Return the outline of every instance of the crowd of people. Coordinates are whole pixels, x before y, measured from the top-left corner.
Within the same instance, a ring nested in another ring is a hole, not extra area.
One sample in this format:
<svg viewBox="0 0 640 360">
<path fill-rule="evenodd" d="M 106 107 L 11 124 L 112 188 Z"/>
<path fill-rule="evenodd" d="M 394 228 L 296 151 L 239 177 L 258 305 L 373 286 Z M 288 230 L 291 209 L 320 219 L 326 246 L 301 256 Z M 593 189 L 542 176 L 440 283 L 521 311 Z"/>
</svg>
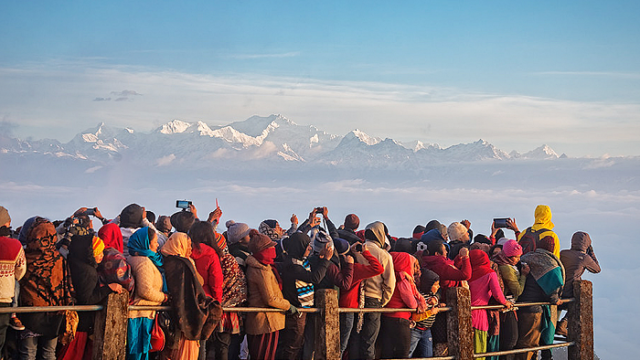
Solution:
<svg viewBox="0 0 640 360">
<path fill-rule="evenodd" d="M 600 269 L 588 233 L 576 231 L 571 240 L 571 248 L 561 251 L 548 206 L 540 205 L 535 209 L 535 223 L 520 233 L 514 219 L 492 223 L 489 236 L 474 233 L 468 220 L 445 225 L 436 220 L 415 227 L 410 237 L 393 237 L 384 223 L 376 220 L 362 229 L 357 215 L 349 213 L 338 227 L 329 219 L 327 207 L 314 208 L 300 225 L 294 214 L 286 231 L 274 218 L 262 221 L 255 230 L 245 223 L 227 220 L 225 232 L 220 231 L 221 208 L 216 208 L 202 221 L 193 203 L 169 216 L 158 216 L 135 203 L 127 206 L 113 219 L 104 218 L 97 208 L 80 208 L 65 220 L 52 221 L 43 216 L 33 216 L 13 231 L 9 211 L 0 205 L 0 307 L 83 305 L 102 304 L 111 293 L 129 293 L 130 305 L 169 305 L 172 311 L 129 310 L 126 343 L 127 359 L 313 359 L 316 322 L 321 318 L 299 310 L 314 307 L 316 290 L 338 289 L 340 308 L 389 308 L 398 312 L 344 312 L 340 314 L 340 349 L 343 359 L 418 358 L 445 355 L 447 339 L 446 305 L 448 288 L 461 287 L 469 288 L 472 306 L 501 304 L 502 310 L 472 310 L 475 354 L 552 344 L 555 336 L 567 336 L 567 318 L 558 321 L 558 314 L 567 307 L 562 300 L 573 296 L 573 282 L 587 270 L 596 274 Z M 0 359 L 91 359 L 94 319 L 93 312 L 0 313 Z M 223 312 L 222 307 L 278 308 L 282 311 Z M 517 303 L 546 302 L 552 304 L 516 308 Z M 531 360 L 535 352 L 520 353 L 514 358 Z M 96 232 L 93 225 L 94 218 L 102 223 Z M 550 351 L 542 351 L 543 360 L 551 358 Z"/>
</svg>

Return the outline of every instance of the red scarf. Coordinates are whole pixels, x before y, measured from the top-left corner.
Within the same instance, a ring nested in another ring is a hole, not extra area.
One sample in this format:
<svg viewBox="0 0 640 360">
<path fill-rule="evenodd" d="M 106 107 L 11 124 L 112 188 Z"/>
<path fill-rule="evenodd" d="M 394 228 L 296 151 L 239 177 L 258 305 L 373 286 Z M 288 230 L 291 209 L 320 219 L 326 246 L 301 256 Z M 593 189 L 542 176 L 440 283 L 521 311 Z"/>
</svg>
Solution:
<svg viewBox="0 0 640 360">
<path fill-rule="evenodd" d="M 472 269 L 472 275 L 469 281 L 473 281 L 495 271 L 491 268 L 491 264 L 488 255 L 483 251 L 478 249 L 474 249 L 469 252 L 469 256 Z"/>
<path fill-rule="evenodd" d="M 268 248 L 263 250 L 259 252 L 252 254 L 254 258 L 264 265 L 273 265 L 276 256 L 276 252 L 275 247 L 270 247 Z"/>
<path fill-rule="evenodd" d="M 276 251 L 275 247 L 270 247 L 259 252 L 252 254 L 252 256 L 262 264 L 270 266 L 275 277 L 281 290 L 282 290 L 282 281 L 280 275 L 275 267 L 272 266 L 274 262 L 276 255 Z"/>
</svg>

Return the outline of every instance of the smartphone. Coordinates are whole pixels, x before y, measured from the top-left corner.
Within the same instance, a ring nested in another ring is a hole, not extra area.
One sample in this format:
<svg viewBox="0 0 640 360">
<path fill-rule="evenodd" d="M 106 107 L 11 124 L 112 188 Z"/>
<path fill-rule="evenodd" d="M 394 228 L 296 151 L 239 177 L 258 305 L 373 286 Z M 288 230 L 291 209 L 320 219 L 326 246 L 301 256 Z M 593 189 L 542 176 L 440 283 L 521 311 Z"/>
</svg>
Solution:
<svg viewBox="0 0 640 360">
<path fill-rule="evenodd" d="M 95 215 L 95 208 L 88 208 L 84 213 L 84 215 L 88 215 L 86 216 L 93 215 L 91 216 Z"/>
<path fill-rule="evenodd" d="M 494 223 L 494 226 L 497 228 L 506 228 L 508 227 L 507 222 L 510 219 L 508 218 L 495 218 L 493 219 Z"/>
<path fill-rule="evenodd" d="M 322 207 L 316 207 L 315 212 L 317 214 L 322 214 L 324 210 L 324 208 Z"/>
<path fill-rule="evenodd" d="M 361 244 L 357 244 L 355 248 L 356 251 L 358 252 L 362 252 L 363 250 L 363 245 Z"/>
<path fill-rule="evenodd" d="M 178 208 L 185 209 L 189 209 L 189 207 L 192 203 L 192 201 L 184 200 L 177 200 L 176 203 L 176 207 Z"/>
</svg>

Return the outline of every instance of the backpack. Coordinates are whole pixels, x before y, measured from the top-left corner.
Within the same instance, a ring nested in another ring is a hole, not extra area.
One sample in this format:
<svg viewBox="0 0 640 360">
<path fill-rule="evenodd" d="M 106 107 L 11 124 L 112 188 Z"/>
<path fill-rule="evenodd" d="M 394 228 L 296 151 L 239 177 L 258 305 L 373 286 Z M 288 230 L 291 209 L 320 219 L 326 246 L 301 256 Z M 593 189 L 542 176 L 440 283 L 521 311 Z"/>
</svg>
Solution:
<svg viewBox="0 0 640 360">
<path fill-rule="evenodd" d="M 540 235 L 545 232 L 551 230 L 544 228 L 542 228 L 536 231 L 533 231 L 530 226 L 529 228 L 527 228 L 522 236 L 518 242 L 522 247 L 523 255 L 529 252 L 535 251 L 537 247 L 537 243 L 540 238 Z"/>
</svg>

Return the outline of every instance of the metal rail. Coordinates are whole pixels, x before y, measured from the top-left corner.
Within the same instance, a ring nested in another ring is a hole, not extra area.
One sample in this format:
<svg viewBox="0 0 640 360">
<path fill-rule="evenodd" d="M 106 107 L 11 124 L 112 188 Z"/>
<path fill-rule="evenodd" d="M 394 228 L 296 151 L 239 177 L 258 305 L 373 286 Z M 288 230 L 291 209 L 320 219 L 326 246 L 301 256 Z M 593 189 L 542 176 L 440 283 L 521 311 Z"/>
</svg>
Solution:
<svg viewBox="0 0 640 360">
<path fill-rule="evenodd" d="M 56 312 L 60 311 L 73 310 L 81 312 L 99 311 L 105 308 L 101 305 L 79 305 L 75 306 L 45 306 L 23 307 L 0 307 L 0 314 L 11 313 L 25 313 L 48 312 Z"/>
<path fill-rule="evenodd" d="M 503 305 L 485 305 L 483 306 L 471 306 L 471 310 L 479 310 L 483 309 L 488 310 L 493 310 L 502 309 L 506 307 Z M 543 305 L 553 305 L 549 302 L 532 302 L 528 303 L 515 303 L 513 304 L 514 306 L 519 308 L 523 307 L 527 307 Z M 562 299 L 564 303 L 568 303 L 573 302 L 576 300 L 573 298 L 568 298 L 566 299 Z"/>
<path fill-rule="evenodd" d="M 445 357 L 437 357 L 419 358 L 413 358 L 409 360 L 455 360 L 457 358 L 454 356 L 447 356 Z M 409 359 L 388 359 L 391 360 L 407 360 Z"/>
<path fill-rule="evenodd" d="M 401 308 L 338 308 L 338 312 L 341 313 L 387 313 L 406 312 L 410 312 L 414 313 L 417 312 L 417 309 Z M 443 312 L 450 311 L 453 309 L 450 307 L 443 307 L 438 311 Z"/>
<path fill-rule="evenodd" d="M 474 354 L 472 358 L 482 358 L 486 357 L 507 355 L 523 353 L 533 351 L 543 350 L 550 349 L 554 348 L 567 347 L 575 345 L 575 342 L 568 342 L 564 343 L 561 343 L 549 345 L 535 347 L 531 348 L 515 349 L 506 351 L 502 351 L 486 353 Z"/>
<path fill-rule="evenodd" d="M 267 308 L 245 307 L 224 307 L 221 309 L 225 312 L 244 312 L 248 313 L 267 312 L 285 312 L 288 310 L 283 310 L 275 308 Z M 170 311 L 172 307 L 168 306 L 139 305 L 132 305 L 128 306 L 128 311 Z M 319 313 L 321 309 L 315 308 L 298 308 L 298 311 L 302 313 Z"/>
</svg>

